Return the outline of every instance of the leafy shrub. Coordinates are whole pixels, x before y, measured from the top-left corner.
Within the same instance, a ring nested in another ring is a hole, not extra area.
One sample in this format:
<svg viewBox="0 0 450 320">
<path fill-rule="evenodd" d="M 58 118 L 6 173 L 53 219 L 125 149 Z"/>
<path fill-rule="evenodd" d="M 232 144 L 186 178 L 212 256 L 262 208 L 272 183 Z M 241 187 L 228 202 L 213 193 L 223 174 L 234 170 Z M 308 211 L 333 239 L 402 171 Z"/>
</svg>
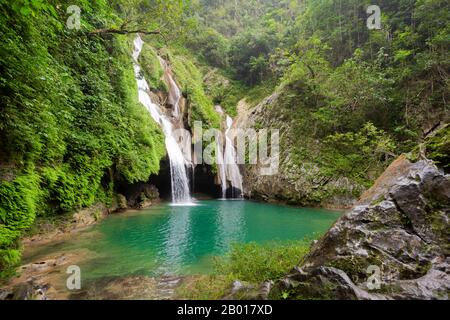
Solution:
<svg viewBox="0 0 450 320">
<path fill-rule="evenodd" d="M 197 52 L 200 56 L 205 61 L 212 66 L 223 68 L 228 66 L 228 56 L 229 44 L 226 38 L 214 29 L 206 27 L 198 30 L 189 38 L 187 42 L 187 46 L 192 50 Z"/>
<path fill-rule="evenodd" d="M 60 214 L 89 206 L 98 201 L 107 203 L 111 201 L 115 181 L 125 181 L 131 183 L 148 180 L 150 175 L 158 172 L 161 158 L 165 155 L 164 140 L 162 132 L 138 100 L 130 47 L 126 36 L 103 36 L 87 35 L 86 31 L 102 26 L 105 22 L 112 23 L 120 21 L 106 1 L 83 1 L 79 3 L 83 10 L 81 31 L 65 29 L 62 24 L 67 14 L 65 10 L 73 2 L 61 0 L 57 6 L 50 2 L 17 0 L 13 1 L 0 1 L 0 40 L 2 44 L 0 62 L 0 88 L 2 99 L 0 118 L 0 165 L 14 179 L 3 179 L 3 171 L 0 187 L 0 269 L 11 267 L 18 259 L 18 239 L 24 231 L 31 227 L 36 216 Z"/>
<path fill-rule="evenodd" d="M 208 127 L 220 128 L 220 118 L 214 108 L 212 99 L 206 95 L 203 86 L 203 79 L 201 74 L 197 67 L 188 58 L 181 56 L 172 56 L 171 59 L 172 67 L 178 82 L 190 105 L 190 125 L 195 121 L 201 121 Z"/>
<path fill-rule="evenodd" d="M 377 129 L 372 123 L 367 123 L 359 132 L 355 133 L 351 132 L 342 134 L 338 133 L 328 136 L 325 140 L 322 154 L 319 159 L 322 165 L 322 171 L 326 176 L 337 177 L 342 176 L 351 178 L 368 187 L 372 183 L 368 175 L 369 170 L 375 170 L 382 171 L 395 155 L 395 144 L 391 137 L 382 130 Z"/>
<path fill-rule="evenodd" d="M 0 185 L 0 278 L 2 277 L 1 273 L 5 270 L 5 275 L 8 275 L 7 269 L 11 268 L 19 261 L 20 257 L 17 240 L 21 233 L 31 227 L 34 221 L 38 204 L 41 199 L 41 192 L 39 188 L 39 176 L 34 173 L 29 173 L 31 174 L 19 176 L 10 182 L 2 181 Z"/>
<path fill-rule="evenodd" d="M 223 257 L 216 257 L 214 274 L 205 276 L 197 276 L 186 280 L 182 286 L 177 291 L 177 295 L 183 299 L 203 300 L 220 299 L 227 293 L 233 281 L 238 280 L 252 283 L 257 285 L 267 280 L 275 280 L 279 279 L 291 270 L 294 266 L 298 264 L 309 251 L 310 245 L 309 241 L 305 240 L 303 241 L 282 242 L 284 243 L 274 242 L 263 244 L 250 243 L 248 244 L 235 244 L 229 253 Z"/>
<path fill-rule="evenodd" d="M 440 166 L 448 173 L 450 170 L 450 125 L 448 125 L 442 129 L 434 136 L 426 141 L 426 147 L 427 157 L 433 160 Z"/>
<path fill-rule="evenodd" d="M 309 243 L 305 241 L 293 241 L 295 242 L 281 243 L 258 244 L 254 243 L 234 245 L 229 254 L 224 257 L 216 259 L 215 265 L 217 274 L 228 275 L 232 275 L 236 279 L 253 283 L 259 283 L 268 280 L 273 280 L 278 279 L 283 276 L 299 263 L 302 258 L 309 252 Z"/>
</svg>

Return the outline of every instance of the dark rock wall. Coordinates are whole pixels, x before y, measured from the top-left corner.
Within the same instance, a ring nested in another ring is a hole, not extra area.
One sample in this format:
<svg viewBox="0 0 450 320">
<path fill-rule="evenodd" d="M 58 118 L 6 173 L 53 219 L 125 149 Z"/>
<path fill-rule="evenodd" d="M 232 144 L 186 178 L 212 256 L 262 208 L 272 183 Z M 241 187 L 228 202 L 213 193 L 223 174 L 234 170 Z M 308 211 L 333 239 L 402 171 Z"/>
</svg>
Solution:
<svg viewBox="0 0 450 320">
<path fill-rule="evenodd" d="M 378 180 L 372 189 L 367 191 L 356 206 L 336 223 L 320 241 L 314 245 L 311 252 L 300 265 L 282 280 L 277 283 L 271 294 L 275 297 L 287 292 L 290 298 L 371 299 L 448 299 L 450 287 L 450 228 L 449 224 L 450 204 L 450 176 L 441 171 L 429 159 L 412 163 L 404 157 L 399 157 Z M 373 272 L 379 268 L 379 276 L 374 276 Z"/>
</svg>

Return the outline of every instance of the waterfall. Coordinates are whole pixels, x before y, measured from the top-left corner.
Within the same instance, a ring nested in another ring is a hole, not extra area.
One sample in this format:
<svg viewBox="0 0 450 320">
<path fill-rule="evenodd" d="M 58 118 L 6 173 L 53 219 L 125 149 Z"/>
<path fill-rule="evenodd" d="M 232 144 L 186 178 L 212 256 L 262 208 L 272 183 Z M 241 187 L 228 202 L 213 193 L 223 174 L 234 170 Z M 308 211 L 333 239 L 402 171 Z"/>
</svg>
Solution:
<svg viewBox="0 0 450 320">
<path fill-rule="evenodd" d="M 225 167 L 224 150 L 223 144 L 222 137 L 218 137 L 216 138 L 217 148 L 217 158 L 218 174 L 221 182 L 222 198 L 222 199 L 226 199 L 227 181 L 226 171 Z M 224 115 L 224 111 L 220 105 L 216 105 L 215 108 L 216 112 L 222 117 Z"/>
<path fill-rule="evenodd" d="M 222 195 L 222 199 L 226 199 L 227 182 L 226 171 L 225 167 L 223 149 L 223 145 L 222 141 L 219 140 L 221 139 L 217 139 L 217 160 L 218 172 L 221 182 Z"/>
<path fill-rule="evenodd" d="M 168 65 L 167 64 L 165 60 L 158 56 L 159 61 L 165 72 L 164 73 L 164 78 L 169 87 L 169 95 L 168 100 L 169 104 L 173 106 L 173 117 L 177 118 L 178 119 L 180 115 L 180 108 L 179 104 L 182 96 L 181 91 L 173 78 Z"/>
<path fill-rule="evenodd" d="M 141 69 L 138 63 L 138 59 L 140 55 L 144 43 L 140 36 L 137 36 L 134 42 L 135 49 L 133 53 L 135 76 L 137 81 L 139 94 L 139 100 L 145 107 L 153 118 L 161 127 L 165 136 L 165 143 L 170 162 L 172 200 L 174 204 L 191 204 L 192 200 L 190 196 L 190 192 L 186 166 L 187 162 L 180 147 L 177 142 L 173 134 L 173 124 L 161 110 L 157 104 L 153 103 L 149 94 L 150 89 L 147 82 L 141 73 Z M 178 106 L 179 99 L 178 98 L 177 104 Z"/>
<path fill-rule="evenodd" d="M 231 182 L 232 190 L 232 198 L 242 198 L 243 186 L 242 177 L 238 166 L 236 162 L 237 162 L 236 151 L 232 140 L 229 135 L 231 129 L 233 124 L 233 121 L 231 117 L 227 115 L 226 118 L 227 130 L 226 128 L 225 136 L 226 142 L 225 147 L 224 162 L 226 166 L 226 174 L 228 178 Z M 237 190 L 239 190 L 239 194 L 236 193 Z"/>
<path fill-rule="evenodd" d="M 232 198 L 238 198 L 242 197 L 243 187 L 242 177 L 238 165 L 237 166 L 236 151 L 233 142 L 229 134 L 233 124 L 233 121 L 231 117 L 225 114 L 221 106 L 217 105 L 215 108 L 216 112 L 222 116 L 226 116 L 225 146 L 225 152 L 221 139 L 216 139 L 217 143 L 217 156 L 218 172 L 221 182 L 222 194 L 222 198 L 226 199 L 227 181 L 230 181 L 232 189 Z M 239 189 L 239 194 L 235 193 Z"/>
</svg>

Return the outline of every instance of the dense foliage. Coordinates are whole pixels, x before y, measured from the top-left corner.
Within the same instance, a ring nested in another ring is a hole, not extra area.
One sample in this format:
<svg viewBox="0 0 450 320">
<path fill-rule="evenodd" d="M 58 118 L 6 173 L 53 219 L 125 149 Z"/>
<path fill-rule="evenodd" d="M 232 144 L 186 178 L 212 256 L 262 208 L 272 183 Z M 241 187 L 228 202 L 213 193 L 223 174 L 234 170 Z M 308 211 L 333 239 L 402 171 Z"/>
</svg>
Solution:
<svg viewBox="0 0 450 320">
<path fill-rule="evenodd" d="M 286 130 L 282 135 L 282 150 L 288 150 L 295 164 L 312 163 L 320 168 L 320 175 L 330 179 L 345 177 L 366 188 L 395 155 L 408 151 L 442 123 L 448 122 L 449 81 L 450 11 L 448 0 L 379 0 L 382 13 L 382 30 L 369 30 L 366 26 L 368 0 L 126 0 L 57 0 L 0 0 L 0 95 L 0 272 L 20 259 L 18 237 L 33 224 L 36 216 L 56 215 L 88 206 L 98 201 L 111 203 L 117 182 L 131 183 L 147 181 L 149 176 L 159 171 L 159 163 L 165 153 L 162 133 L 138 102 L 131 56 L 133 34 L 139 31 L 149 31 L 140 63 L 153 90 L 166 91 L 157 54 L 167 59 L 188 102 L 187 124 L 200 119 L 205 125 L 219 127 L 220 120 L 213 107 L 214 103 L 223 105 L 229 114 L 235 115 L 237 102 L 243 98 L 252 106 L 275 91 L 280 95 L 276 106 L 268 106 L 268 120 L 281 120 Z M 445 167 L 448 160 L 448 141 L 445 135 L 436 137 L 429 146 L 428 155 Z M 82 9 L 80 30 L 70 30 L 66 25 L 69 5 L 77 5 Z M 316 199 L 318 203 L 325 195 L 319 194 Z"/>
<path fill-rule="evenodd" d="M 247 243 L 249 244 L 235 244 L 226 256 L 216 258 L 214 271 L 212 275 L 206 276 L 195 277 L 191 280 L 185 281 L 183 285 L 179 288 L 177 292 L 181 299 L 204 300 L 222 299 L 225 295 L 230 293 L 230 284 L 237 279 L 245 283 L 255 285 L 255 293 L 261 283 L 270 279 L 276 280 L 281 278 L 303 259 L 310 250 L 310 241 L 307 240 L 283 243 L 273 242 L 265 244 Z"/>
<path fill-rule="evenodd" d="M 86 31 L 102 27 L 105 21 L 120 22 L 106 1 L 82 1 L 78 3 L 83 9 L 81 31 L 67 29 L 64 24 L 67 17 L 65 9 L 75 1 L 58 1 L 58 5 L 44 1 L 0 1 L 1 18 L 0 25 L 1 32 L 0 83 L 2 99 L 0 121 L 0 270 L 15 263 L 19 257 L 17 240 L 21 233 L 31 226 L 36 216 L 62 213 L 88 206 L 97 201 L 111 203 L 116 181 L 134 182 L 147 180 L 150 175 L 159 171 L 159 162 L 165 153 L 162 134 L 157 124 L 150 119 L 137 99 L 137 88 L 130 55 L 130 45 L 127 36 L 106 36 L 89 35 Z"/>
<path fill-rule="evenodd" d="M 280 96 L 265 114 L 289 129 L 283 134 L 282 150 L 288 150 L 295 164 L 300 167 L 306 163 L 312 163 L 320 168 L 320 175 L 327 178 L 324 183 L 332 179 L 347 178 L 362 187 L 368 187 L 396 155 L 410 150 L 433 130 L 449 120 L 448 102 L 450 98 L 448 74 L 450 70 L 449 50 L 450 46 L 450 4 L 443 0 L 384 0 L 376 2 L 382 12 L 381 30 L 371 30 L 366 26 L 368 6 L 373 2 L 356 0 L 294 0 L 208 1 L 198 1 L 197 29 L 187 41 L 187 46 L 195 50 L 200 59 L 211 68 L 219 68 L 219 74 L 232 79 L 224 90 L 224 80 L 213 82 L 211 92 L 216 93 L 216 102 L 223 104 L 230 113 L 236 112 L 228 104 L 245 97 L 254 87 L 267 96 L 273 92 L 274 82 Z M 318 194 L 316 199 L 310 199 L 306 202 L 319 203 L 330 194 Z"/>
</svg>

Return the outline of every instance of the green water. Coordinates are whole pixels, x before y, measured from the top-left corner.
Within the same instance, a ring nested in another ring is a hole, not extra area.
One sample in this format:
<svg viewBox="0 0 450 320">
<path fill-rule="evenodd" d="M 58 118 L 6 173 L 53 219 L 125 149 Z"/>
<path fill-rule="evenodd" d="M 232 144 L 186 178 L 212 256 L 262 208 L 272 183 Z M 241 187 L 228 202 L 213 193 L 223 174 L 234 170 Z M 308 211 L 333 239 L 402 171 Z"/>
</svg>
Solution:
<svg viewBox="0 0 450 320">
<path fill-rule="evenodd" d="M 303 239 L 325 231 L 340 217 L 339 213 L 315 209 L 307 209 L 273 205 L 244 201 L 200 201 L 196 207 L 174 207 L 167 204 L 162 204 L 147 210 L 112 216 L 69 241 L 50 245 L 34 251 L 26 257 L 29 261 L 53 252 L 69 252 L 75 250 L 89 250 L 89 254 L 80 264 L 84 277 L 91 279 L 112 276 L 145 275 L 155 276 L 162 275 L 174 275 L 207 273 L 212 270 L 212 257 L 225 254 L 233 243 L 245 243 L 252 242 L 263 243 L 277 240 L 282 241 Z"/>
</svg>

